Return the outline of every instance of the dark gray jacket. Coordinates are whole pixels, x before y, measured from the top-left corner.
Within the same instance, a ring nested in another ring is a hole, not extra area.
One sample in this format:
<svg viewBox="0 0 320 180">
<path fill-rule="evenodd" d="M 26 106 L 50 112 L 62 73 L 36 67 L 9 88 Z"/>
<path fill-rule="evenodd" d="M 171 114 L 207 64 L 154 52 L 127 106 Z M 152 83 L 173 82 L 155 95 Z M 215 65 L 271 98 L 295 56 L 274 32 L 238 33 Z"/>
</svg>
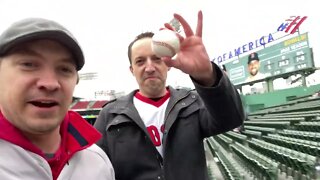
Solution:
<svg viewBox="0 0 320 180">
<path fill-rule="evenodd" d="M 157 180 L 161 179 L 170 180 L 203 180 L 208 179 L 203 139 L 210 136 L 225 132 L 241 125 L 244 119 L 244 112 L 240 98 L 236 90 L 225 75 L 219 69 L 220 79 L 216 87 L 202 87 L 194 82 L 197 91 L 177 90 L 169 87 L 171 95 L 165 114 L 165 127 L 163 137 L 163 159 L 153 144 L 148 132 L 136 109 L 133 104 L 133 97 L 136 91 L 107 104 L 101 112 L 94 126 L 103 134 L 103 138 L 97 143 L 108 155 L 114 167 L 117 180 Z"/>
</svg>

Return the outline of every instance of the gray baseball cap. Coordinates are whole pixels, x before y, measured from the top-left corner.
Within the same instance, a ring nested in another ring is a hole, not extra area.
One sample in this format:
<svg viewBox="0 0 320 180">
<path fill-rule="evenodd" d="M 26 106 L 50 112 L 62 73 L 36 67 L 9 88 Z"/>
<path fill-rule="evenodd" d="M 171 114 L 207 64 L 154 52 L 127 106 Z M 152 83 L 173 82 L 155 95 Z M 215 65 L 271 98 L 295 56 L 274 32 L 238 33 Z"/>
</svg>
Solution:
<svg viewBox="0 0 320 180">
<path fill-rule="evenodd" d="M 66 28 L 54 21 L 41 18 L 27 18 L 14 23 L 6 30 L 1 34 L 0 39 L 0 57 L 6 55 L 12 48 L 21 43 L 33 40 L 44 39 L 49 39 L 54 40 L 59 42 L 68 48 L 73 55 L 75 59 L 76 64 L 76 68 L 78 71 L 83 67 L 84 63 L 84 56 L 80 46 L 75 38 Z"/>
</svg>

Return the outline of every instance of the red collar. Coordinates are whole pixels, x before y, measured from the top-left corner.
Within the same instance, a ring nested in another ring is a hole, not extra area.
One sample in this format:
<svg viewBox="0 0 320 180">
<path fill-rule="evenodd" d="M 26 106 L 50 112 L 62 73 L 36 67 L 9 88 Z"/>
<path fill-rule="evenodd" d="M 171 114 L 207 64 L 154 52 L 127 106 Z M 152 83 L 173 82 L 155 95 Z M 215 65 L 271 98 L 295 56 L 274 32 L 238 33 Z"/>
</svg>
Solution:
<svg viewBox="0 0 320 180">
<path fill-rule="evenodd" d="M 60 132 L 62 139 L 61 146 L 52 159 L 47 160 L 51 167 L 54 179 L 56 179 L 60 173 L 63 167 L 68 161 L 72 156 L 75 153 L 90 146 L 100 139 L 102 135 L 91 125 L 85 120 L 77 113 L 69 110 L 61 125 Z M 21 132 L 21 131 L 14 126 L 5 118 L 0 111 L 0 139 L 2 139 L 19 146 L 27 150 L 37 154 L 45 158 L 44 153 L 37 147 L 30 142 Z"/>
<path fill-rule="evenodd" d="M 141 91 L 137 91 L 135 94 L 135 97 L 141 101 L 147 103 L 156 107 L 160 107 L 166 100 L 170 98 L 170 92 L 167 88 L 166 93 L 166 94 L 157 101 L 155 101 L 150 98 L 144 96 L 139 92 Z"/>
</svg>

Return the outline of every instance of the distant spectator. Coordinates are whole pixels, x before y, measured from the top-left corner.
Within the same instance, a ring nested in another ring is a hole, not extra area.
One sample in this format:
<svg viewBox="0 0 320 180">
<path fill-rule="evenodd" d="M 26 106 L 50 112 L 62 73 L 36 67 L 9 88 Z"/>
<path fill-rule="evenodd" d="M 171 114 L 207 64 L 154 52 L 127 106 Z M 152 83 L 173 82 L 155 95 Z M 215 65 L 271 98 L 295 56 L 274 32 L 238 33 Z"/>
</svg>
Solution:
<svg viewBox="0 0 320 180">
<path fill-rule="evenodd" d="M 227 70 L 225 66 L 226 65 L 222 65 L 222 70 L 225 75 L 228 76 Z"/>
<path fill-rule="evenodd" d="M 227 72 L 225 65 L 222 65 L 222 69 L 226 74 Z"/>
</svg>

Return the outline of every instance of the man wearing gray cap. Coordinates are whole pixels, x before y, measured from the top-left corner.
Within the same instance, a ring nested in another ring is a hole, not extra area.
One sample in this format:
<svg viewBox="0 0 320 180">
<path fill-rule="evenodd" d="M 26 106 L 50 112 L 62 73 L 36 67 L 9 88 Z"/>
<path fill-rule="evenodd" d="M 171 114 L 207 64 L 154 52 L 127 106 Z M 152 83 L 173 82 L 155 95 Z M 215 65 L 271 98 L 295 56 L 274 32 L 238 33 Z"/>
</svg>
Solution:
<svg viewBox="0 0 320 180">
<path fill-rule="evenodd" d="M 74 89 L 78 81 L 78 71 L 84 66 L 84 56 L 79 44 L 69 31 L 59 24 L 53 21 L 39 18 L 30 18 L 16 22 L 1 34 L 0 39 L 0 157 L 0 179 L 53 180 L 86 180 L 90 179 L 99 180 L 114 180 L 113 168 L 107 156 L 95 143 L 101 138 L 101 134 L 97 131 L 78 114 L 68 110 L 71 103 Z"/>
</svg>

